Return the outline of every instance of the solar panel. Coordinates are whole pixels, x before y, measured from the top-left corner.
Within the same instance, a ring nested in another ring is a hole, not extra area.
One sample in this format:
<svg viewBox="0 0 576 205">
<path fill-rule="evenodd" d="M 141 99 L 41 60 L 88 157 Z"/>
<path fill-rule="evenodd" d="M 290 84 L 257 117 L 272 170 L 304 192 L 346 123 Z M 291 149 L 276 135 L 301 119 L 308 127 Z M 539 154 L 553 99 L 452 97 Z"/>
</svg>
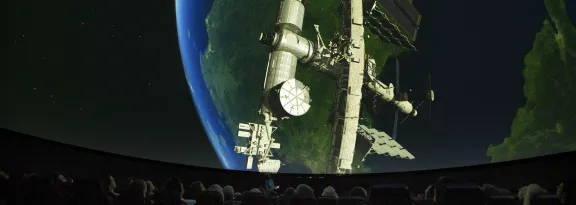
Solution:
<svg viewBox="0 0 576 205">
<path fill-rule="evenodd" d="M 371 33 L 377 36 L 384 42 L 394 45 L 410 49 L 417 50 L 413 44 L 418 30 L 420 19 L 421 18 L 419 13 L 409 0 L 379 0 L 377 1 L 367 1 L 371 2 L 372 6 L 365 6 L 366 9 L 364 15 L 365 20 L 364 24 Z"/>
<path fill-rule="evenodd" d="M 404 14 L 409 20 L 414 28 L 416 28 L 418 27 L 420 22 L 419 22 L 421 17 L 418 11 L 414 6 L 409 0 L 394 0 L 394 2 L 396 5 Z"/>
<path fill-rule="evenodd" d="M 389 136 L 384 132 L 379 131 L 372 128 L 369 128 L 363 125 L 359 125 L 358 129 L 358 133 L 368 139 L 371 139 L 372 146 L 371 148 L 376 154 L 402 158 L 405 159 L 414 159 L 414 156 L 411 154 L 398 143 Z"/>
</svg>

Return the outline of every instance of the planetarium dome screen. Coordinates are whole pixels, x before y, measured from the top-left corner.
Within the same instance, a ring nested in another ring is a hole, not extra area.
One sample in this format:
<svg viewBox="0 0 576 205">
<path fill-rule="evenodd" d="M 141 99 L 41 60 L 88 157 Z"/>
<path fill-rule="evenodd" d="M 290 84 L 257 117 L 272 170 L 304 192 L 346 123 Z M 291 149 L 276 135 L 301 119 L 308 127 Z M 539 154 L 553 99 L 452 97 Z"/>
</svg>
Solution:
<svg viewBox="0 0 576 205">
<path fill-rule="evenodd" d="M 0 127 L 64 143 L 118 154 L 188 165 L 272 173 L 380 173 L 457 167 L 522 159 L 576 150 L 576 34 L 576 2 L 564 0 L 526 1 L 516 0 L 494 3 L 489 1 L 373 0 L 176 0 L 171 1 L 143 2 L 137 6 L 97 2 L 93 5 L 52 6 L 52 10 L 29 8 L 14 14 L 19 21 L 13 43 L 17 57 L 7 61 L 14 69 L 2 83 L 3 99 L 0 109 Z M 43 16 L 32 20 L 28 16 Z M 129 16 L 124 10 L 131 7 Z"/>
</svg>

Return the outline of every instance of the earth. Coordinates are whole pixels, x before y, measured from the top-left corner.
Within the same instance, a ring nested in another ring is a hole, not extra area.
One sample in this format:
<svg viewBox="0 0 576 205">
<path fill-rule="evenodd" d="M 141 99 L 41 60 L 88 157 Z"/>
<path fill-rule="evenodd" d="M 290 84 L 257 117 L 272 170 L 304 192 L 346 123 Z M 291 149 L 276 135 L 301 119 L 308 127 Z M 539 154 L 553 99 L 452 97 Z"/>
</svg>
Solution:
<svg viewBox="0 0 576 205">
<path fill-rule="evenodd" d="M 176 11 L 179 41 L 186 76 L 194 102 L 209 138 L 224 168 L 244 171 L 246 157 L 233 152 L 233 147 L 239 143 L 236 135 L 238 123 L 254 122 L 261 123 L 263 118 L 258 115 L 260 97 L 266 70 L 268 49 L 256 41 L 260 33 L 273 31 L 280 1 L 260 0 L 243 1 L 223 0 L 212 1 L 200 0 L 176 0 Z M 487 154 L 494 161 L 502 161 L 542 155 L 554 152 L 576 150 L 576 125 L 575 94 L 571 81 L 576 73 L 576 30 L 568 18 L 562 1 L 546 0 L 546 5 L 551 18 L 544 21 L 541 32 L 537 34 L 533 49 L 526 55 L 524 75 L 526 82 L 525 89 L 526 105 L 520 109 L 512 125 L 511 134 L 500 144 L 487 146 Z M 331 137 L 331 126 L 328 122 L 335 86 L 334 81 L 328 77 L 299 65 L 296 78 L 311 88 L 312 108 L 303 116 L 282 121 L 274 136 L 281 144 L 281 149 L 273 154 L 285 164 L 279 172 L 321 173 L 325 170 Z M 307 5 L 302 36 L 314 40 L 315 34 L 313 25 L 318 23 L 325 42 L 338 29 L 340 18 L 335 15 L 340 1 L 326 0 L 316 0 Z M 387 60 L 407 51 L 381 42 L 376 38 L 370 38 L 370 33 L 366 31 L 366 53 L 378 53 L 376 60 L 379 72 L 383 71 Z M 355 165 L 353 173 L 370 172 L 370 167 Z M 370 111 L 362 110 L 365 120 L 371 122 Z M 357 152 L 365 152 L 366 147 L 357 148 Z M 356 154 L 355 164 L 363 154 Z"/>
</svg>

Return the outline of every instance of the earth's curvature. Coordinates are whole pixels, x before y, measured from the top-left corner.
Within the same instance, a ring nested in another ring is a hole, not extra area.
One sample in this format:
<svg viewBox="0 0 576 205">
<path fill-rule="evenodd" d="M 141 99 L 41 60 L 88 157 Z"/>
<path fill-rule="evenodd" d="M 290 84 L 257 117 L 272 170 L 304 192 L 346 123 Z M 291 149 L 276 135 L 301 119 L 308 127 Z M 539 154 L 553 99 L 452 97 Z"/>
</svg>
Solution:
<svg viewBox="0 0 576 205">
<path fill-rule="evenodd" d="M 218 116 L 218 111 L 207 87 L 207 84 L 203 75 L 200 60 L 203 51 L 208 43 L 206 36 L 206 28 L 204 21 L 211 5 L 208 1 L 200 0 L 176 0 L 176 16 L 178 31 L 178 37 L 181 55 L 186 77 L 193 100 L 207 135 L 224 169 L 232 169 L 239 170 L 244 168 L 244 162 L 240 156 L 233 152 L 234 142 L 234 136 L 225 124 L 225 120 Z"/>
</svg>

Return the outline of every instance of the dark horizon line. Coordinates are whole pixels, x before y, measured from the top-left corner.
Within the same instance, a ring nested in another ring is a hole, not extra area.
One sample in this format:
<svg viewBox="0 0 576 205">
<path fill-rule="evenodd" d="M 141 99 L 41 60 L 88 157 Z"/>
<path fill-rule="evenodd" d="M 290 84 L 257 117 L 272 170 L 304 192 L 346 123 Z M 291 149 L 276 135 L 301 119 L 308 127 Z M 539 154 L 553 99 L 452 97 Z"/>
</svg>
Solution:
<svg viewBox="0 0 576 205">
<path fill-rule="evenodd" d="M 0 128 L 0 136 L 3 136 L 0 141 L 13 141 L 23 139 L 26 141 L 34 141 L 54 145 L 62 149 L 71 149 L 75 151 L 97 154 L 107 157 L 111 157 L 155 164 L 196 169 L 208 171 L 230 172 L 230 171 L 250 173 L 259 173 L 254 171 L 244 170 L 236 170 L 220 168 L 216 168 L 193 165 L 176 163 L 149 159 L 126 155 L 103 151 L 60 142 L 39 137 L 7 129 Z M 358 173 L 351 175 L 358 176 L 372 176 L 382 174 L 404 174 L 419 173 L 442 172 L 450 172 L 493 167 L 504 166 L 511 166 L 521 164 L 526 164 L 539 161 L 546 161 L 550 159 L 560 158 L 564 158 L 568 156 L 576 156 L 576 151 L 569 151 L 571 152 L 566 152 L 522 159 L 507 161 L 474 165 L 455 167 L 409 171 L 391 172 Z M 337 174 L 315 174 L 293 173 L 276 173 L 283 175 L 304 175 L 308 176 L 333 175 Z"/>
</svg>

